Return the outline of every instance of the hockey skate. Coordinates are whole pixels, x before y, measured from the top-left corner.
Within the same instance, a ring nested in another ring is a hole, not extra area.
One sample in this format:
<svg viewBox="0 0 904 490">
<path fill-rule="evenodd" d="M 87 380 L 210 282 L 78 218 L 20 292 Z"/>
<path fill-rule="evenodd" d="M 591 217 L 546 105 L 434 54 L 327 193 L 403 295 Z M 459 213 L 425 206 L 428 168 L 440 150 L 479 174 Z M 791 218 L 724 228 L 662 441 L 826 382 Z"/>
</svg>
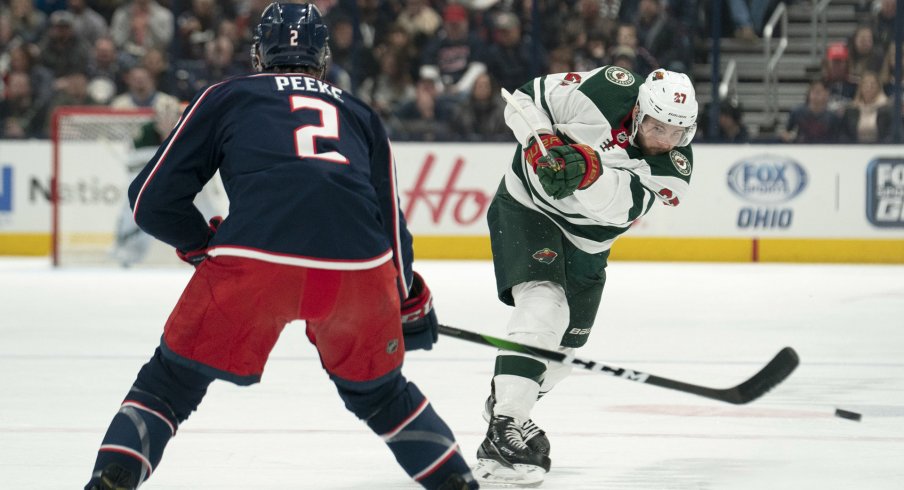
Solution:
<svg viewBox="0 0 904 490">
<path fill-rule="evenodd" d="M 505 416 L 494 416 L 489 423 L 487 435 L 477 452 L 478 463 L 472 470 L 475 478 L 483 485 L 501 487 L 536 487 L 541 485 L 550 467 L 550 460 L 547 455 L 528 446 L 522 433 L 524 422 Z"/>
<path fill-rule="evenodd" d="M 551 447 L 548 439 L 544 431 L 537 426 L 530 418 L 523 423 L 521 430 L 524 441 L 530 449 L 541 453 L 546 456 L 550 456 Z M 493 417 L 493 408 L 495 404 L 495 398 L 493 393 L 491 393 L 485 403 L 483 414 L 484 419 L 488 424 Z"/>
<path fill-rule="evenodd" d="M 87 486 L 87 490 L 135 490 L 137 487 L 136 479 L 133 474 L 120 465 L 114 463 L 106 466 Z"/>
</svg>

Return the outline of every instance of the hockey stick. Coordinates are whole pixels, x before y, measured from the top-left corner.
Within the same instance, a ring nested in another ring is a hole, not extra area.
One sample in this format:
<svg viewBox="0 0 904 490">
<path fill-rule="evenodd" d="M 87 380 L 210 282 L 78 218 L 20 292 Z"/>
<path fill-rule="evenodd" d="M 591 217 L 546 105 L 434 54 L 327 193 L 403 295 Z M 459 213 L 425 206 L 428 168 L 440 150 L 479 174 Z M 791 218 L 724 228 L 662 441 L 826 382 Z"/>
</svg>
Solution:
<svg viewBox="0 0 904 490">
<path fill-rule="evenodd" d="M 518 104 L 513 95 L 504 88 L 501 88 L 501 95 L 505 102 L 513 108 L 521 117 L 531 132 L 532 136 L 537 143 L 543 158 L 550 162 L 550 166 L 556 171 L 559 170 L 558 165 L 554 160 L 549 158 L 547 150 L 535 128 L 534 128 L 520 104 Z"/>
<path fill-rule="evenodd" d="M 573 365 L 592 371 L 628 380 L 671 389 L 733 404 L 746 404 L 762 396 L 789 376 L 799 364 L 799 357 L 793 348 L 785 347 L 764 367 L 749 379 L 734 387 L 720 389 L 691 384 L 642 372 L 581 359 L 559 352 L 526 345 L 445 325 L 439 325 L 439 333 L 464 340 L 525 354 L 542 359 Z"/>
</svg>

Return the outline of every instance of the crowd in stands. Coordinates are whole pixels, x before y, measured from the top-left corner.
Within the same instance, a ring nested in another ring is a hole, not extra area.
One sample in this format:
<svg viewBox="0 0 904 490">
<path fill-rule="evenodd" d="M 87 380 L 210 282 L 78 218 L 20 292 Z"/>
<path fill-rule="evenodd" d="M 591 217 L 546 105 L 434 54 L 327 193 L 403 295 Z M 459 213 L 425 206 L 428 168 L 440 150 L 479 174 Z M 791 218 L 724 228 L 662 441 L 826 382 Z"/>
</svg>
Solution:
<svg viewBox="0 0 904 490">
<path fill-rule="evenodd" d="M 892 131 L 895 116 L 892 102 L 894 95 L 895 48 L 893 40 L 896 0 L 876 0 L 872 9 L 865 12 L 858 26 L 846 42 L 833 42 L 827 46 L 822 66 L 822 76 L 810 83 L 805 102 L 791 112 L 781 136 L 784 141 L 803 143 L 885 143 L 894 141 Z M 899 121 L 904 114 L 898 114 Z"/>
<path fill-rule="evenodd" d="M 331 25 L 332 64 L 326 78 L 332 83 L 361 97 L 380 112 L 394 140 L 510 141 L 511 135 L 503 120 L 499 86 L 512 90 L 539 74 L 589 70 L 607 64 L 621 65 L 643 76 L 659 67 L 690 73 L 695 59 L 695 47 L 707 34 L 708 0 L 327 0 L 313 0 Z M 0 0 L 0 138 L 47 138 L 50 115 L 56 107 L 67 105 L 107 105 L 120 108 L 149 107 L 190 100 L 199 89 L 222 79 L 251 71 L 249 55 L 253 27 L 269 0 Z M 832 141 L 851 134 L 851 141 L 883 141 L 892 39 L 895 0 L 877 0 L 872 22 L 852 36 L 852 42 L 828 47 L 822 89 L 830 93 L 823 104 L 833 116 L 819 116 L 819 86 L 812 90 L 807 104 L 793 113 L 786 134 L 788 141 Z M 755 41 L 774 0 L 729 0 L 727 35 Z M 718 135 L 706 141 L 747 141 L 741 108 L 724 103 Z M 835 72 L 834 62 L 843 58 L 843 71 Z M 867 121 L 875 121 L 879 128 L 870 133 Z"/>
</svg>

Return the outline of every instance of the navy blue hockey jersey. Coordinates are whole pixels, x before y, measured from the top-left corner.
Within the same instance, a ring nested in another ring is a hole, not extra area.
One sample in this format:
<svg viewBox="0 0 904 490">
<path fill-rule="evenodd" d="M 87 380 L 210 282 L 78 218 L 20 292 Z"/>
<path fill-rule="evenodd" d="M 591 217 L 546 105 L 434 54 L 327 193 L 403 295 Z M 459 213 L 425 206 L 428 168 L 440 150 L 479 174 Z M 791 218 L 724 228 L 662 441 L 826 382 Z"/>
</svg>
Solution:
<svg viewBox="0 0 904 490">
<path fill-rule="evenodd" d="M 208 226 L 192 200 L 218 169 L 230 202 L 229 214 L 209 243 L 209 255 L 238 255 L 267 261 L 318 268 L 351 270 L 372 268 L 393 259 L 403 275 L 403 291 L 407 291 L 411 276 L 411 239 L 398 203 L 394 161 L 386 132 L 377 114 L 360 100 L 327 83 L 306 75 L 265 73 L 235 78 L 210 86 L 195 97 L 168 138 L 130 186 L 129 195 L 136 223 L 146 232 L 184 252 L 203 247 L 208 237 Z"/>
</svg>

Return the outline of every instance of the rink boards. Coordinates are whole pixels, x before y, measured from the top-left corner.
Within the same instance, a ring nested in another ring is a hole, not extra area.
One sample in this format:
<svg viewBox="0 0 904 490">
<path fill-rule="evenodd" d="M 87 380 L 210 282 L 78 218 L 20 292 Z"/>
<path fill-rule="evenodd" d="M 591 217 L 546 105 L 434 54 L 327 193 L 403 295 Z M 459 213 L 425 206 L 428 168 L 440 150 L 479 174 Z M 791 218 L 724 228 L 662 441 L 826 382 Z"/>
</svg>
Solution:
<svg viewBox="0 0 904 490">
<path fill-rule="evenodd" d="M 690 194 L 676 207 L 658 205 L 616 242 L 612 259 L 635 260 L 904 263 L 904 150 L 901 146 L 695 145 Z M 416 256 L 426 258 L 487 259 L 490 255 L 485 212 L 516 147 L 508 144 L 440 143 L 394 143 L 401 204 L 415 239 Z M 0 145 L 0 255 L 47 255 L 50 250 L 50 143 L 2 141 Z M 96 143 L 105 151 L 78 153 L 107 155 L 100 157 L 67 159 L 61 190 L 66 229 L 80 236 L 101 238 L 111 233 L 128 186 L 122 168 L 122 150 L 110 151 L 110 143 Z"/>
</svg>

